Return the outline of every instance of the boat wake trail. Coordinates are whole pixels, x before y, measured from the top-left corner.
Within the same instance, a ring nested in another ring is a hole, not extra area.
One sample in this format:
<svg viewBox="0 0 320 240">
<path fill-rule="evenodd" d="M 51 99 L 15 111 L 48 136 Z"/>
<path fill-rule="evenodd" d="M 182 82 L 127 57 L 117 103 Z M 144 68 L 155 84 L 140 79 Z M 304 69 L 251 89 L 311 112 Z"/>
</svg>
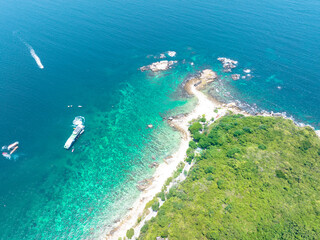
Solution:
<svg viewBox="0 0 320 240">
<path fill-rule="evenodd" d="M 37 64 L 40 69 L 43 69 L 44 67 L 39 57 L 35 52 L 35 51 L 30 44 L 29 44 L 25 41 L 18 35 L 20 33 L 17 31 L 15 31 L 14 30 L 13 35 L 18 37 L 18 38 L 28 49 L 30 53 L 30 54 Z"/>
<path fill-rule="evenodd" d="M 28 48 L 32 57 L 33 57 L 37 64 L 40 69 L 43 69 L 44 68 L 43 64 L 42 64 L 40 59 L 37 54 L 36 54 L 34 50 L 31 46 L 32 45 L 30 45 L 25 42 L 24 43 Z"/>
</svg>

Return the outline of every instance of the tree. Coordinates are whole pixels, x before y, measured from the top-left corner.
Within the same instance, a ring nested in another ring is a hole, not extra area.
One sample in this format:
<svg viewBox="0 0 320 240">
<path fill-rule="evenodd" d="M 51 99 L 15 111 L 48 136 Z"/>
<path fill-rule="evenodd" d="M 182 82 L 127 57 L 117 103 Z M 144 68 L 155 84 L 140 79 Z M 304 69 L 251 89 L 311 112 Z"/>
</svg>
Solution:
<svg viewBox="0 0 320 240">
<path fill-rule="evenodd" d="M 130 239 L 134 236 L 134 229 L 132 228 L 130 228 L 126 233 L 127 238 Z"/>
</svg>

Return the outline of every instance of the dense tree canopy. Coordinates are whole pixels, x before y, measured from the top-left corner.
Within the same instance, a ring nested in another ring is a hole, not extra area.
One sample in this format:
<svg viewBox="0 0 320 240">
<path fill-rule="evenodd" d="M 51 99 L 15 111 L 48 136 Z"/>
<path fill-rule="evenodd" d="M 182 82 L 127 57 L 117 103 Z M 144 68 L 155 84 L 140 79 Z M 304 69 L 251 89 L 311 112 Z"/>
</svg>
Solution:
<svg viewBox="0 0 320 240">
<path fill-rule="evenodd" d="M 188 174 L 187 179 L 179 185 L 171 189 L 165 197 L 166 201 L 160 208 L 156 217 L 147 222 L 141 231 L 140 239 L 154 239 L 159 236 L 164 238 L 175 239 L 320 239 L 320 142 L 314 131 L 310 127 L 299 128 L 290 121 L 281 118 L 263 117 L 244 117 L 240 115 L 233 115 L 224 117 L 208 127 L 203 133 L 199 133 L 200 124 L 193 124 L 190 128 L 194 138 L 188 150 L 188 159 L 197 161 Z"/>
</svg>

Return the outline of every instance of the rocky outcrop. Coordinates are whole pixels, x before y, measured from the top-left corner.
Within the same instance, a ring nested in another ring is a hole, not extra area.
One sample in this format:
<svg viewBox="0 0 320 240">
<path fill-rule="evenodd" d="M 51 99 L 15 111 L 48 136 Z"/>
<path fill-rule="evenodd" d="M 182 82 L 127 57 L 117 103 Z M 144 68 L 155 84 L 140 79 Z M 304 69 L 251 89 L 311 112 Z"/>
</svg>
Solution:
<svg viewBox="0 0 320 240">
<path fill-rule="evenodd" d="M 140 70 L 142 71 L 146 71 L 150 70 L 154 72 L 163 71 L 167 70 L 172 67 L 172 65 L 176 64 L 178 62 L 176 61 L 172 61 L 162 60 L 164 61 L 155 62 L 149 65 L 141 67 Z"/>
<path fill-rule="evenodd" d="M 151 178 L 145 179 L 141 181 L 139 181 L 137 186 L 136 186 L 139 191 L 143 191 L 147 189 L 152 183 L 152 182 L 154 179 L 152 176 Z"/>
<path fill-rule="evenodd" d="M 168 56 L 173 57 L 177 56 L 176 55 L 176 52 L 174 51 L 169 51 L 167 52 Z"/>
<path fill-rule="evenodd" d="M 208 83 L 213 81 L 215 81 L 213 80 L 217 78 L 217 74 L 213 71 L 210 69 L 206 69 L 202 71 L 200 75 L 200 80 L 203 80 L 207 82 L 205 83 Z"/>
<path fill-rule="evenodd" d="M 222 57 L 221 57 L 216 60 L 220 61 L 223 64 L 224 72 L 231 72 L 232 70 L 233 69 L 237 67 L 238 61 L 233 60 L 228 58 Z"/>
</svg>

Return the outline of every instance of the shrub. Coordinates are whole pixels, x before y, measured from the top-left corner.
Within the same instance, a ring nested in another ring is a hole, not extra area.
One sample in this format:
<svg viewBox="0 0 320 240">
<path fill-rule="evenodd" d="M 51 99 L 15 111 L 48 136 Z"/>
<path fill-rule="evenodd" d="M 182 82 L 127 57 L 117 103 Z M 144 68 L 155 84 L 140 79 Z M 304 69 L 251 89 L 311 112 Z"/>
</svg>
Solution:
<svg viewBox="0 0 320 240">
<path fill-rule="evenodd" d="M 168 186 L 171 182 L 173 179 L 174 178 L 170 177 L 166 180 L 165 185 L 166 186 Z"/>
<path fill-rule="evenodd" d="M 218 234 L 213 231 L 211 231 L 206 234 L 206 238 L 210 240 L 214 240 L 219 239 L 219 234 Z"/>
<path fill-rule="evenodd" d="M 217 181 L 217 186 L 220 190 L 224 189 L 224 180 L 221 180 L 221 179 Z"/>
<path fill-rule="evenodd" d="M 193 149 L 196 149 L 197 148 L 197 144 L 193 141 L 190 141 L 189 143 L 189 147 Z"/>
<path fill-rule="evenodd" d="M 173 205 L 174 209 L 179 210 L 183 209 L 184 206 L 183 203 L 179 202 L 173 202 Z"/>
<path fill-rule="evenodd" d="M 259 129 L 263 130 L 267 130 L 268 127 L 264 124 L 263 124 L 259 126 Z"/>
<path fill-rule="evenodd" d="M 187 162 L 190 164 L 192 162 L 193 158 L 189 157 L 187 157 L 186 159 L 186 163 Z"/>
<path fill-rule="evenodd" d="M 313 146 L 311 144 L 310 141 L 306 140 L 305 140 L 303 141 L 302 142 L 300 148 L 301 150 L 306 151 Z"/>
<path fill-rule="evenodd" d="M 157 200 L 151 207 L 154 212 L 157 212 L 159 209 L 159 203 Z"/>
<path fill-rule="evenodd" d="M 147 221 L 143 227 L 142 227 L 140 231 L 143 233 L 145 233 L 148 229 L 149 226 Z"/>
<path fill-rule="evenodd" d="M 210 141 L 208 137 L 202 137 L 199 141 L 199 147 L 203 149 L 206 149 L 209 145 L 210 147 Z"/>
<path fill-rule="evenodd" d="M 168 229 L 165 229 L 161 234 L 161 238 L 167 238 L 169 234 L 168 231 Z"/>
<path fill-rule="evenodd" d="M 211 174 L 209 174 L 206 179 L 209 181 L 213 181 L 214 180 L 214 176 Z"/>
<path fill-rule="evenodd" d="M 234 158 L 236 153 L 240 153 L 241 152 L 239 148 L 233 148 L 229 150 L 226 155 L 228 156 L 226 157 L 233 158 Z"/>
<path fill-rule="evenodd" d="M 226 211 L 231 212 L 232 210 L 232 205 L 230 204 L 229 203 L 225 209 Z"/>
<path fill-rule="evenodd" d="M 244 132 L 243 130 L 237 130 L 232 134 L 236 137 L 237 137 L 245 133 Z"/>
<path fill-rule="evenodd" d="M 263 144 L 261 144 L 257 147 L 262 150 L 264 150 L 268 148 Z"/>
<path fill-rule="evenodd" d="M 132 228 L 128 230 L 126 234 L 126 236 L 129 238 L 127 239 L 131 239 L 134 235 L 134 229 Z"/>
<path fill-rule="evenodd" d="M 195 122 L 189 127 L 189 132 L 190 130 L 191 134 L 195 134 L 195 133 L 200 131 L 201 129 L 202 131 L 202 126 L 199 122 Z"/>
<path fill-rule="evenodd" d="M 194 141 L 198 142 L 201 138 L 202 136 L 203 135 L 198 132 L 194 133 L 196 134 L 193 134 Z"/>
<path fill-rule="evenodd" d="M 252 129 L 249 127 L 244 127 L 243 130 L 248 133 L 252 133 Z"/>
<path fill-rule="evenodd" d="M 205 123 L 206 121 L 205 115 L 203 115 L 201 119 L 200 117 L 200 122 L 201 122 Z"/>
<path fill-rule="evenodd" d="M 192 148 L 188 148 L 186 152 L 187 156 L 188 157 L 189 157 L 193 158 L 194 156 L 194 149 Z"/>
<path fill-rule="evenodd" d="M 165 195 L 163 191 L 162 191 L 158 193 L 157 196 L 158 197 L 163 201 L 165 201 Z"/>
<path fill-rule="evenodd" d="M 215 169 L 213 166 L 210 166 L 206 168 L 205 171 L 206 174 L 210 173 L 214 173 Z"/>
<path fill-rule="evenodd" d="M 280 170 L 276 170 L 275 173 L 276 171 L 276 175 L 278 178 L 287 179 L 286 175 Z"/>
</svg>

